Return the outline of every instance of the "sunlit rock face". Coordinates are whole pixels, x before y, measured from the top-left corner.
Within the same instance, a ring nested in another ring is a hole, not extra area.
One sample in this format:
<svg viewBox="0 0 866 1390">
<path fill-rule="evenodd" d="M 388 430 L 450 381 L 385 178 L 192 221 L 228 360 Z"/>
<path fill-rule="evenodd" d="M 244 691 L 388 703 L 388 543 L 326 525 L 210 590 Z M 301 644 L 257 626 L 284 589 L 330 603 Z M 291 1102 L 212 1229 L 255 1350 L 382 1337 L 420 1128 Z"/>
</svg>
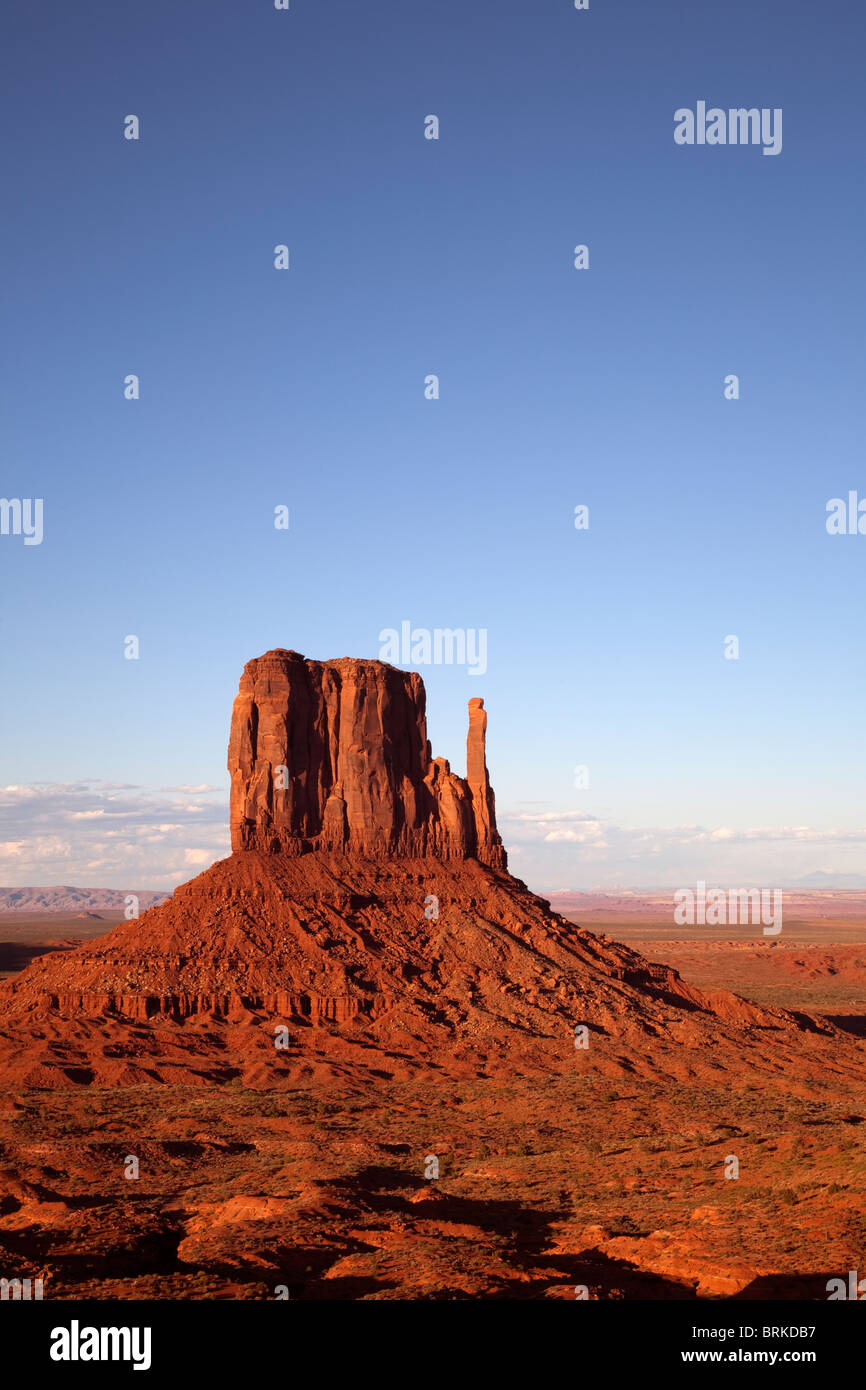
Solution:
<svg viewBox="0 0 866 1390">
<path fill-rule="evenodd" d="M 228 763 L 231 779 L 232 849 L 284 853 L 330 850 L 373 858 L 434 856 L 445 859 L 474 859 L 501 870 L 507 863 L 495 822 L 495 804 L 485 760 L 486 714 L 481 699 L 470 700 L 466 779 L 455 776 L 445 758 L 432 758 L 427 736 L 425 689 L 420 677 L 375 660 L 340 659 L 323 662 L 308 660 L 293 651 L 274 650 L 246 664 L 233 708 Z"/>
</svg>

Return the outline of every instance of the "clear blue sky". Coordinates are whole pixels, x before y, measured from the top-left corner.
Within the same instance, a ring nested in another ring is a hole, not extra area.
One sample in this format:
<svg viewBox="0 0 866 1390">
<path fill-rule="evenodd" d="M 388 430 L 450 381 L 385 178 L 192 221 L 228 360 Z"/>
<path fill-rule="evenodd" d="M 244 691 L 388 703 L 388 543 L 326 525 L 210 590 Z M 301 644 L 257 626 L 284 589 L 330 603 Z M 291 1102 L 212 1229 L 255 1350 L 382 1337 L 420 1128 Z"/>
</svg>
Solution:
<svg viewBox="0 0 866 1390">
<path fill-rule="evenodd" d="M 3 765 L 0 882 L 171 886 L 224 852 L 229 711 L 243 661 L 279 645 L 316 657 L 376 656 L 384 627 L 486 628 L 490 656 L 483 678 L 452 667 L 424 667 L 433 748 L 463 771 L 467 698 L 483 694 L 490 715 L 488 758 L 513 869 L 538 888 L 726 882 L 788 885 L 815 875 L 864 884 L 864 536 L 827 536 L 826 501 L 866 487 L 864 459 L 864 8 L 857 0 L 735 0 L 725 5 L 596 0 L 582 13 L 567 0 L 296 1 L 283 13 L 266 0 L 148 0 L 144 4 L 10 2 L 2 24 L 3 358 L 1 378 L 2 495 L 44 498 L 44 543 L 0 535 Z M 699 102 L 783 110 L 783 150 L 675 145 L 674 110 Z M 140 375 L 141 400 L 123 399 L 126 374 Z M 590 246 L 590 270 L 572 268 L 575 244 Z M 141 140 L 123 139 L 125 115 L 140 116 Z M 276 244 L 290 246 L 291 269 L 273 269 Z M 275 505 L 290 507 L 290 530 L 273 529 Z M 726 374 L 740 376 L 740 400 L 723 398 Z M 140 637 L 140 660 L 124 660 L 125 635 Z M 590 506 L 589 531 L 573 529 L 578 503 Z M 726 635 L 740 637 L 740 660 L 724 660 Z M 440 117 L 440 140 L 424 139 L 426 115 Z M 427 374 L 440 376 L 440 399 L 424 399 Z M 573 787 L 575 764 L 589 767 L 589 789 Z"/>
</svg>

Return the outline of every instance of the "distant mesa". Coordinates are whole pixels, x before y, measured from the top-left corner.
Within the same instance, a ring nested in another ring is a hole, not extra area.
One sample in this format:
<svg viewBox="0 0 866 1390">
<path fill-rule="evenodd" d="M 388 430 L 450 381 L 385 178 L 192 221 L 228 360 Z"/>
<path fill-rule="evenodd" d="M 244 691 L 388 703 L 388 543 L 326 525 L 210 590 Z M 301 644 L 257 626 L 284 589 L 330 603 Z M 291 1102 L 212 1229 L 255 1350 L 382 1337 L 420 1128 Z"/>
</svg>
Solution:
<svg viewBox="0 0 866 1390">
<path fill-rule="evenodd" d="M 170 893 L 133 889 L 123 890 L 82 888 L 66 885 L 43 887 L 0 888 L 0 913 L 63 913 L 78 916 L 101 916 L 104 912 L 123 911 L 130 895 L 136 897 L 140 913 L 167 900 Z"/>
</svg>

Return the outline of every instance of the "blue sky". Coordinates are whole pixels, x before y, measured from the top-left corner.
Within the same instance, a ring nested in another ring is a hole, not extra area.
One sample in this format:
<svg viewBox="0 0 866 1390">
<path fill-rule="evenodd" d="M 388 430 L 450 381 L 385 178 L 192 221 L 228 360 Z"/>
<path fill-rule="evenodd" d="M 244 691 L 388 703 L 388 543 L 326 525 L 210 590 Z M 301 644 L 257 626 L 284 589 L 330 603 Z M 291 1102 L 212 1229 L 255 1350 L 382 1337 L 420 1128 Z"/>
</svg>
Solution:
<svg viewBox="0 0 866 1390">
<path fill-rule="evenodd" d="M 4 19 L 2 479 L 4 497 L 45 499 L 42 545 L 2 535 L 0 881 L 170 887 L 227 851 L 225 751 L 231 702 L 244 661 L 278 645 L 318 658 L 379 655 L 379 632 L 396 626 L 487 629 L 488 671 L 424 666 L 432 746 L 463 770 L 467 699 L 483 694 L 489 714 L 488 758 L 512 868 L 538 889 L 693 883 L 865 882 L 863 816 L 864 536 L 828 536 L 826 502 L 865 488 L 862 9 L 855 1 L 693 4 L 490 0 L 376 4 L 199 0 L 29 5 L 13 0 Z M 783 151 L 674 144 L 674 111 L 697 104 L 783 109 Z M 574 245 L 589 245 L 590 269 L 573 269 Z M 122 138 L 127 114 L 140 116 L 140 140 Z M 275 245 L 290 246 L 290 270 L 274 269 Z M 127 374 L 140 376 L 140 400 L 123 399 Z M 124 660 L 125 635 L 139 636 L 140 660 Z M 590 507 L 589 530 L 573 528 L 575 505 Z M 740 399 L 724 399 L 727 374 L 740 377 Z M 272 525 L 278 504 L 290 507 L 288 532 Z M 724 659 L 727 635 L 739 636 L 740 660 Z M 423 138 L 428 114 L 440 118 L 439 140 Z M 439 400 L 424 399 L 427 375 L 439 376 Z M 588 767 L 589 788 L 574 787 L 574 766 Z"/>
</svg>

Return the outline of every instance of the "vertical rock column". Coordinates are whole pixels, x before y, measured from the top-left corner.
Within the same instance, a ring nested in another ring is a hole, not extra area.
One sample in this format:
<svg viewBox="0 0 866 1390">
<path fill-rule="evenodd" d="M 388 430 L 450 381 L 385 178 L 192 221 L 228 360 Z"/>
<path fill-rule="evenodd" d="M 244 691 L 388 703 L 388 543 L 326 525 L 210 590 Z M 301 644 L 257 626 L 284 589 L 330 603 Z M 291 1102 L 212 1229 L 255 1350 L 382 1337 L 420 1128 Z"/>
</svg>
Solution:
<svg viewBox="0 0 866 1390">
<path fill-rule="evenodd" d="M 469 701 L 469 727 L 467 739 L 467 784 L 471 795 L 476 834 L 476 855 L 480 861 L 498 869 L 506 868 L 506 856 L 496 826 L 494 794 L 490 783 L 486 760 L 486 740 L 487 716 L 482 698 L 474 698 Z"/>
</svg>

